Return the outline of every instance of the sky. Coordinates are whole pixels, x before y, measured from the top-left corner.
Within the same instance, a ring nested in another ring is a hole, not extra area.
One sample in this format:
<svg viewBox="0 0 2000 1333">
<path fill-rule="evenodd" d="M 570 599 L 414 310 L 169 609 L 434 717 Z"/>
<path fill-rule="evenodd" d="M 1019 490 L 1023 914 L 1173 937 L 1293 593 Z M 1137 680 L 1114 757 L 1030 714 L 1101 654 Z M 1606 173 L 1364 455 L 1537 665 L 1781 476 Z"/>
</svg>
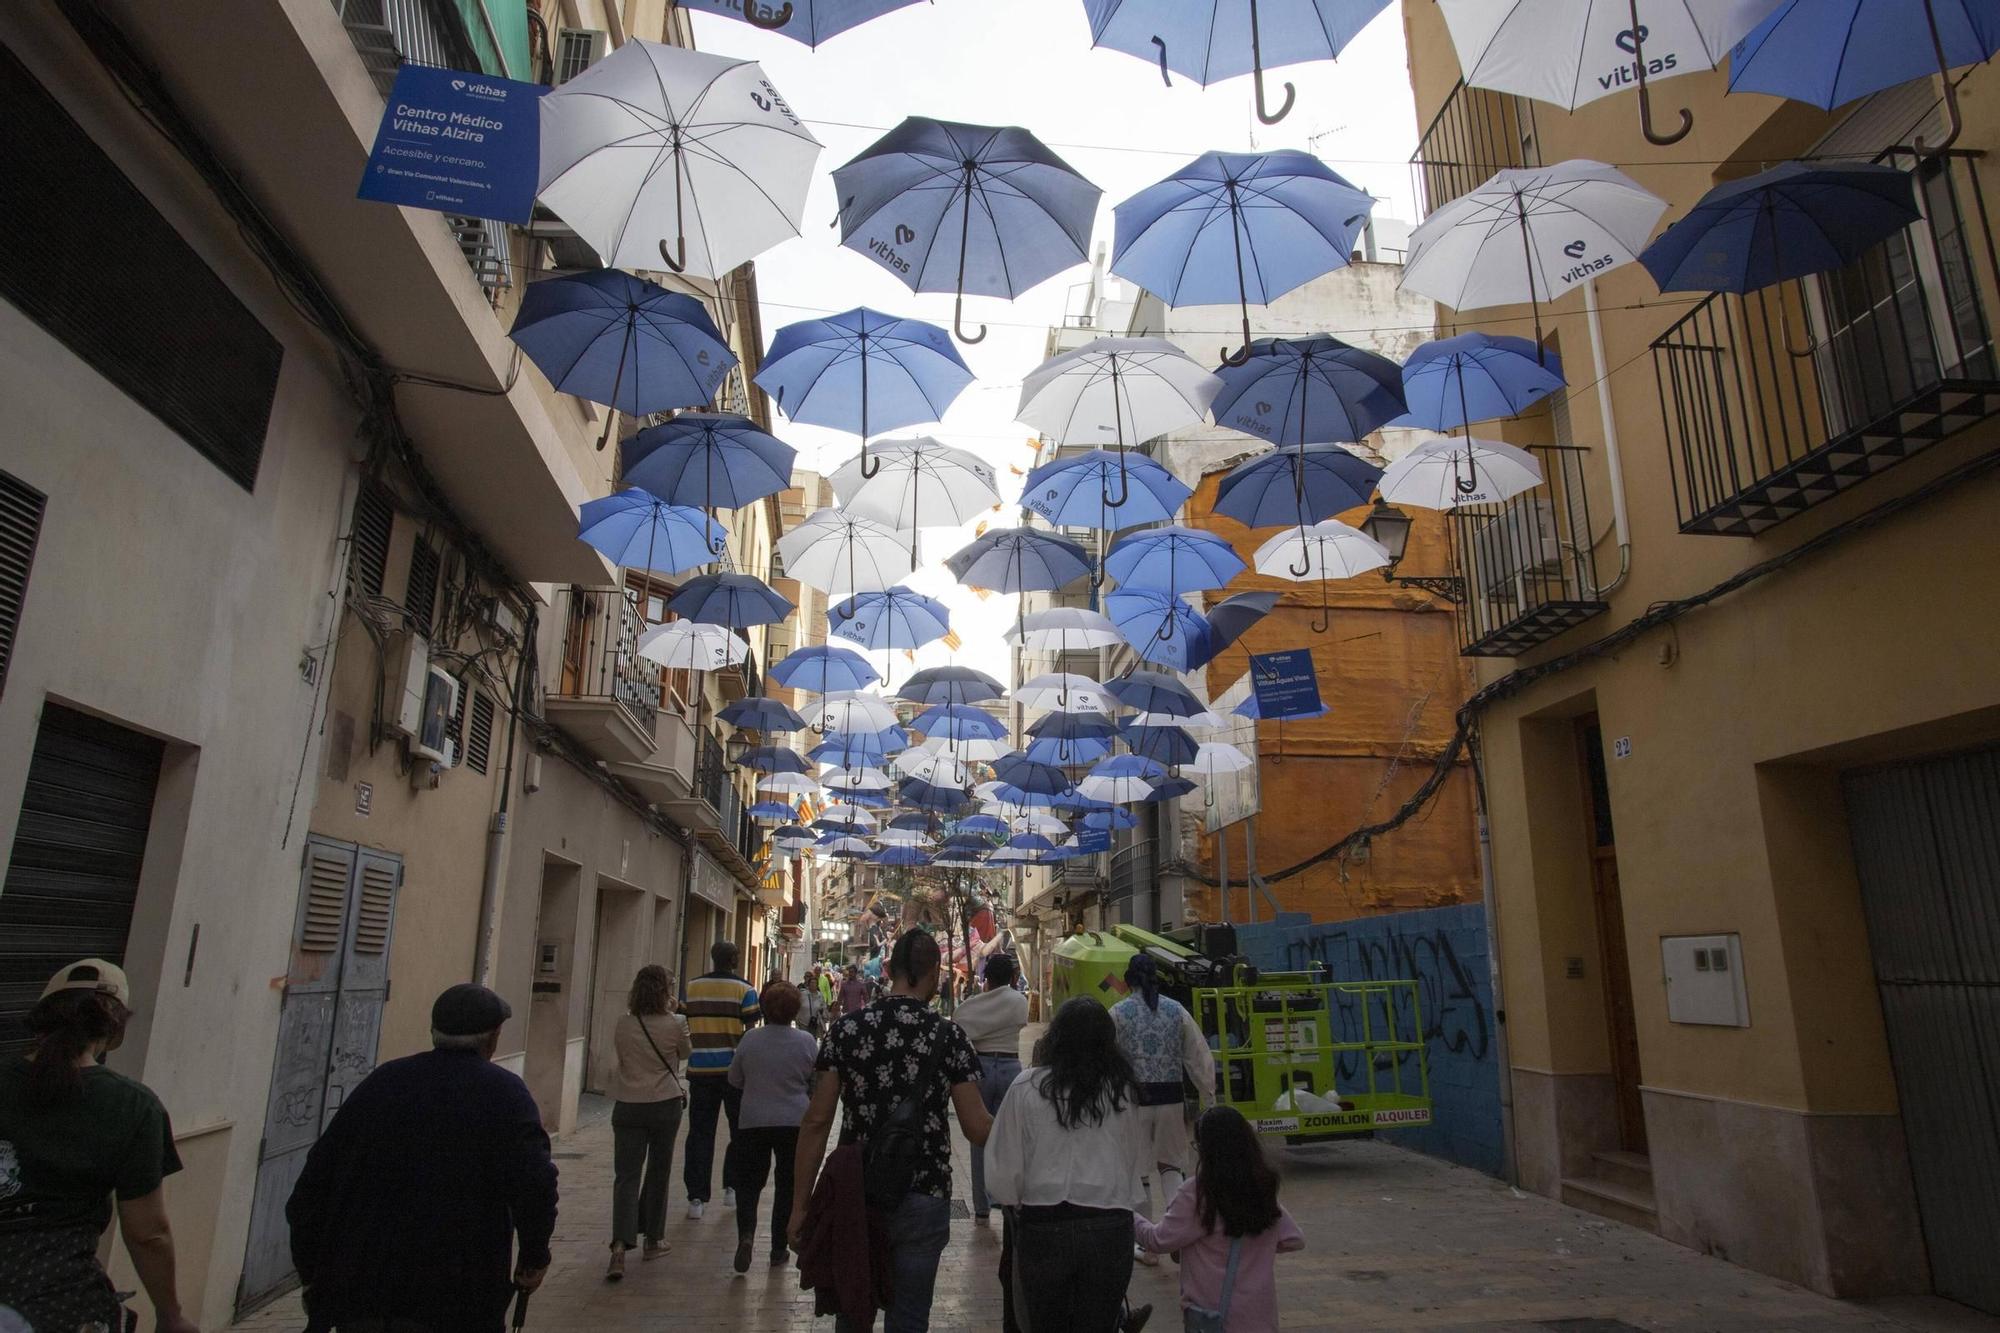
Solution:
<svg viewBox="0 0 2000 1333">
<path fill-rule="evenodd" d="M 1297 86 L 1297 104 L 1276 127 L 1257 124 L 1247 76 L 1201 88 L 1177 74 L 1166 88 L 1156 65 L 1113 50 L 1092 48 L 1082 0 L 935 0 L 898 10 L 824 42 L 817 51 L 733 19 L 694 12 L 697 47 L 756 61 L 823 144 L 800 235 L 756 259 L 765 338 L 786 324 L 862 306 L 951 326 L 952 295 L 915 294 L 875 263 L 840 246 L 831 173 L 909 115 L 1027 128 L 1104 192 L 1092 246 L 1112 240 L 1112 206 L 1210 150 L 1306 149 L 1377 198 L 1376 217 L 1413 217 L 1410 157 L 1417 139 L 1399 6 L 1389 5 L 1336 61 L 1287 66 L 1267 81 L 1275 103 L 1286 80 Z M 977 378 L 935 427 L 909 427 L 890 435 L 927 434 L 977 454 L 994 465 L 1007 506 L 989 522 L 1011 524 L 1022 477 L 1033 458 L 1032 431 L 1014 422 L 1021 379 L 1043 360 L 1048 329 L 1080 305 L 1090 269 L 1081 263 L 1009 301 L 968 297 L 965 323 L 988 325 L 986 341 L 959 349 Z M 964 645 L 954 653 L 936 643 L 919 652 L 915 665 L 901 654 L 875 657 L 899 681 L 917 666 L 954 661 L 1005 676 L 1003 631 L 1014 619 L 1013 597 L 980 597 L 957 585 L 939 562 L 975 534 L 970 525 L 963 532 L 926 531 L 922 567 L 908 585 L 945 601 Z M 780 421 L 778 435 L 799 450 L 799 465 L 828 473 L 859 449 L 853 435 Z"/>
</svg>

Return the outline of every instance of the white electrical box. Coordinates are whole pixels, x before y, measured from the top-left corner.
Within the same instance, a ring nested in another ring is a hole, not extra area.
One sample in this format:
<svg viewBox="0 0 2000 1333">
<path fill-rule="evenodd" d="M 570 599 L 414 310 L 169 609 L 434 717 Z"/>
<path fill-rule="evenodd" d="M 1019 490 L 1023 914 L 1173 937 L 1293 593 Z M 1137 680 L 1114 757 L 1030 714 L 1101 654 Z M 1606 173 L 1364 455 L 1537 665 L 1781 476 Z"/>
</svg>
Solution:
<svg viewBox="0 0 2000 1333">
<path fill-rule="evenodd" d="M 430 690 L 430 655 L 428 641 L 421 635 L 407 631 L 398 638 L 388 657 L 388 717 L 395 730 L 408 738 L 420 736 L 425 719 L 425 706 Z"/>
<path fill-rule="evenodd" d="M 1664 936 L 1661 942 L 1669 1021 L 1686 1024 L 1741 1027 L 1750 1025 L 1739 935 L 1733 933 L 1695 936 Z"/>
<path fill-rule="evenodd" d="M 427 672 L 426 689 L 419 729 L 410 738 L 411 754 L 451 767 L 455 762 L 455 746 L 447 734 L 451 719 L 456 715 L 461 685 L 443 666 L 430 665 Z"/>
</svg>

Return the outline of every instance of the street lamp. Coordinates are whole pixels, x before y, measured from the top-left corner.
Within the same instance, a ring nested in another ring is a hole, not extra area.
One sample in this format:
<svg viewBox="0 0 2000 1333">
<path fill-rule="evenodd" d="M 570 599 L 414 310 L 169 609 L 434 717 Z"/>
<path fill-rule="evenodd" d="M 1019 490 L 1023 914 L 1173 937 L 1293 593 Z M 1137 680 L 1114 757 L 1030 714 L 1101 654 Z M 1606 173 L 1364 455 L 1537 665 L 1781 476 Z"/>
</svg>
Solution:
<svg viewBox="0 0 2000 1333">
<path fill-rule="evenodd" d="M 743 730 L 734 730 L 725 743 L 725 758 L 729 767 L 735 768 L 740 766 L 744 758 L 753 747 L 749 734 Z"/>
<path fill-rule="evenodd" d="M 1408 514 L 1379 498 L 1359 527 L 1362 532 L 1383 547 L 1388 556 L 1388 564 L 1381 569 L 1385 581 L 1430 592 L 1455 604 L 1462 604 L 1465 599 L 1463 580 L 1456 576 L 1400 576 L 1395 572 L 1404 557 L 1413 523 Z"/>
</svg>

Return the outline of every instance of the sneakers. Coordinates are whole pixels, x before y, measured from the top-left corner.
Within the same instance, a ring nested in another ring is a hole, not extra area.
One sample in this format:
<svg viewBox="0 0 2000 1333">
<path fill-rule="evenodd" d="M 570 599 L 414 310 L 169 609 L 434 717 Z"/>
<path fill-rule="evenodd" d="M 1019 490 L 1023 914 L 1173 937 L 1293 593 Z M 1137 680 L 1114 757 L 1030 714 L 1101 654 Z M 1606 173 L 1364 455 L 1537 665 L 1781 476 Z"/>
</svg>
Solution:
<svg viewBox="0 0 2000 1333">
<path fill-rule="evenodd" d="M 1120 1325 L 1121 1333 L 1141 1333 L 1152 1315 L 1154 1307 L 1149 1303 L 1133 1307 L 1128 1307 Z"/>
<path fill-rule="evenodd" d="M 733 1265 L 734 1271 L 738 1274 L 744 1274 L 748 1272 L 751 1264 L 753 1248 L 752 1242 L 748 1237 L 739 1240 L 734 1256 Z"/>
<path fill-rule="evenodd" d="M 699 1220 L 703 1217 L 705 1209 L 705 1201 L 699 1200 L 690 1200 L 686 1216 L 690 1220 Z"/>
<path fill-rule="evenodd" d="M 1146 1267 L 1159 1267 L 1160 1259 L 1158 1255 L 1136 1247 L 1134 1255 L 1136 1263 Z"/>
<path fill-rule="evenodd" d="M 736 1205 L 736 1195 L 734 1189 L 726 1186 L 723 1191 L 723 1200 L 725 1208 L 734 1209 Z"/>
<path fill-rule="evenodd" d="M 791 1255 L 789 1249 L 780 1249 L 772 1252 L 770 1259 L 770 1265 L 775 1268 L 784 1267 L 790 1263 Z"/>
</svg>

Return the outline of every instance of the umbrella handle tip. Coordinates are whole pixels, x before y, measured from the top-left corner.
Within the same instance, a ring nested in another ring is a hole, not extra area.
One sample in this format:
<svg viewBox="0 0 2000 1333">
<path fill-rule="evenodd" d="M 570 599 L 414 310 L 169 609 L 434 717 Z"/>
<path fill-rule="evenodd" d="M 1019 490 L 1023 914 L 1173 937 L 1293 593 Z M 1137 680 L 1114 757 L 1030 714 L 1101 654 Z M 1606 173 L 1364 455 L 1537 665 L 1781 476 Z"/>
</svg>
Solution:
<svg viewBox="0 0 2000 1333">
<path fill-rule="evenodd" d="M 1225 347 L 1221 352 L 1221 358 L 1222 364 L 1233 368 L 1246 365 L 1251 356 L 1251 348 L 1247 342 L 1242 348 L 1233 351 Z"/>
</svg>

